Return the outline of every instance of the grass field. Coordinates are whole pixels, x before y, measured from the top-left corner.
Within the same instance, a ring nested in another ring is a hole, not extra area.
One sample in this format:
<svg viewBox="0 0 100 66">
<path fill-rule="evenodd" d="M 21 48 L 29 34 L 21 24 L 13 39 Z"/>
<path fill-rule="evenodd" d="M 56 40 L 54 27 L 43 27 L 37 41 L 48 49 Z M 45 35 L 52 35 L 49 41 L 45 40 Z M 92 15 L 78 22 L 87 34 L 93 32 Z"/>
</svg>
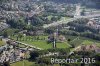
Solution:
<svg viewBox="0 0 100 66">
<path fill-rule="evenodd" d="M 94 44 L 94 42 L 87 40 L 86 40 L 81 44 L 89 45 Z"/>
<path fill-rule="evenodd" d="M 44 49 L 48 49 L 53 48 L 53 44 L 52 43 L 48 44 L 47 43 L 46 41 L 22 41 L 22 42 L 33 45 L 34 46 Z M 57 44 L 57 48 L 68 48 L 69 46 L 70 45 L 66 42 L 67 43 L 58 43 L 57 41 L 56 46 Z"/>
<path fill-rule="evenodd" d="M 95 44 L 100 47 L 100 41 L 95 40 L 83 37 L 73 36 L 66 36 L 67 39 L 71 39 L 72 40 L 68 43 L 70 44 L 74 44 L 76 46 L 82 45 L 82 44 L 86 45 Z"/>
<path fill-rule="evenodd" d="M 30 62 L 26 60 L 22 61 L 21 61 L 11 64 L 11 66 L 34 66 L 34 62 Z"/>
<path fill-rule="evenodd" d="M 50 20 L 52 20 L 50 19 L 54 16 L 51 15 L 47 17 L 49 21 Z"/>
<path fill-rule="evenodd" d="M 99 42 L 95 42 L 87 40 L 86 40 L 81 44 L 88 45 L 94 44 L 97 45 L 99 47 L 100 47 L 100 43 Z"/>
<path fill-rule="evenodd" d="M 71 40 L 70 42 L 71 42 L 77 46 L 84 44 L 85 45 L 95 44 L 100 47 L 100 41 L 95 40 L 82 37 L 74 36 L 66 36 L 67 41 L 68 39 L 72 39 Z M 52 44 L 50 43 L 51 44 L 47 44 L 46 40 L 37 40 L 31 41 L 32 40 L 22 41 L 24 40 L 20 41 L 34 46 L 44 49 L 47 49 L 52 48 Z M 27 66 L 42 66 L 34 63 L 35 62 L 30 62 L 26 60 L 23 61 L 21 61 L 11 64 L 11 66 L 24 66 L 22 65 Z M 66 41 L 67 42 L 57 42 L 57 48 L 69 48 L 70 47 L 70 43 Z M 39 36 L 40 39 L 43 38 L 47 38 L 47 36 Z M 27 36 L 28 39 L 30 36 Z M 56 66 L 60 66 L 58 65 L 53 65 Z M 13 38 L 16 39 L 16 37 Z M 23 36 L 22 40 L 24 38 Z M 38 36 L 34 36 L 37 37 L 38 37 Z M 49 64 L 48 66 L 50 66 Z M 32 39 L 32 36 L 31 37 Z"/>
<path fill-rule="evenodd" d="M 0 41 L 0 46 L 4 45 L 4 42 L 2 41 Z"/>
<path fill-rule="evenodd" d="M 27 60 L 23 60 L 25 61 L 21 61 L 14 63 L 12 63 L 11 66 L 45 66 L 43 65 L 35 64 L 35 62 L 31 62 Z M 55 64 L 54 66 L 61 66 L 59 64 Z M 47 65 L 50 66 L 52 65 Z"/>
<path fill-rule="evenodd" d="M 26 37 L 23 37 L 21 38 L 22 40 L 17 40 L 27 44 L 26 43 L 43 49 L 50 49 L 50 48 L 53 48 L 53 43 L 47 44 L 47 41 L 46 41 L 48 36 L 26 36 Z M 57 48 L 68 48 L 70 46 L 67 42 L 58 42 L 56 44 L 57 45 Z M 16 40 L 16 36 L 12 38 Z M 23 39 L 26 39 L 27 38 L 28 39 L 23 41 Z M 28 38 L 33 38 L 34 40 Z M 36 39 L 38 37 L 38 40 Z M 44 39 L 44 40 L 41 40 L 41 39 Z M 44 38 L 45 38 L 45 39 Z"/>
<path fill-rule="evenodd" d="M 97 46 L 100 46 L 100 41 L 94 40 L 93 39 L 84 38 L 84 37 L 78 37 L 78 36 L 68 36 L 67 34 L 65 37 L 66 37 L 66 40 L 71 39 L 71 41 L 69 42 L 66 41 L 66 42 L 58 42 L 56 43 L 57 44 L 57 48 L 69 48 L 70 47 L 70 44 L 74 44 L 75 46 L 79 46 L 79 45 L 86 44 L 88 45 L 88 44 L 94 44 L 95 43 Z M 43 49 L 49 49 L 53 47 L 53 44 L 51 43 L 50 44 L 47 44 L 47 41 L 46 41 L 48 36 L 26 36 L 26 37 L 22 37 L 22 40 L 17 40 Z M 14 37 L 13 38 L 16 40 L 16 36 Z M 23 39 L 26 39 L 27 38 L 28 39 L 23 41 Z M 36 39 L 38 37 L 38 40 Z M 32 37 L 34 40 L 32 40 Z M 30 37 L 31 39 L 29 39 Z M 43 39 L 43 40 L 40 40 Z M 46 38 L 44 39 L 44 38 Z M 35 39 L 34 38 L 35 38 Z"/>
</svg>

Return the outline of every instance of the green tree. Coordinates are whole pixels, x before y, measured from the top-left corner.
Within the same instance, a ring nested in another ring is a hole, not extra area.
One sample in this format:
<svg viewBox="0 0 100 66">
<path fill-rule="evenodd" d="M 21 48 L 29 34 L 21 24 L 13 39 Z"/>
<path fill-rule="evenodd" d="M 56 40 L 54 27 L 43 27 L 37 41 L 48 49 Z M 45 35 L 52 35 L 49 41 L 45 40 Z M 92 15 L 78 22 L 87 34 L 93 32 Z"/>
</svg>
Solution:
<svg viewBox="0 0 100 66">
<path fill-rule="evenodd" d="M 9 62 L 5 62 L 4 61 L 3 66 L 10 66 L 10 63 Z"/>
<path fill-rule="evenodd" d="M 11 29 L 5 29 L 3 32 L 3 36 L 5 37 L 12 36 L 14 33 L 15 32 Z"/>
</svg>

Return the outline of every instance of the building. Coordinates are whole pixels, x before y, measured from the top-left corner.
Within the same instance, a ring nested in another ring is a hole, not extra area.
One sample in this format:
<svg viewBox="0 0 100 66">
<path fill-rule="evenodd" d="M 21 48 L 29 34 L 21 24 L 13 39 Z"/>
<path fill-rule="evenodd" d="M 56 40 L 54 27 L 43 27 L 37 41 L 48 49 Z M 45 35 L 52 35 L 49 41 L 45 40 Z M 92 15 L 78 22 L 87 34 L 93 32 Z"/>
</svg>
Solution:
<svg viewBox="0 0 100 66">
<path fill-rule="evenodd" d="M 76 9 L 74 17 L 78 17 L 81 16 L 81 6 L 82 5 L 78 4 L 76 5 Z"/>
<path fill-rule="evenodd" d="M 100 29 L 100 23 L 97 18 L 92 18 L 92 20 L 91 18 L 87 24 L 87 26 L 97 29 Z"/>
<path fill-rule="evenodd" d="M 76 52 L 77 51 L 92 51 L 96 53 L 100 53 L 100 49 L 97 45 L 93 44 L 89 45 L 82 45 L 81 47 L 77 48 Z"/>
</svg>

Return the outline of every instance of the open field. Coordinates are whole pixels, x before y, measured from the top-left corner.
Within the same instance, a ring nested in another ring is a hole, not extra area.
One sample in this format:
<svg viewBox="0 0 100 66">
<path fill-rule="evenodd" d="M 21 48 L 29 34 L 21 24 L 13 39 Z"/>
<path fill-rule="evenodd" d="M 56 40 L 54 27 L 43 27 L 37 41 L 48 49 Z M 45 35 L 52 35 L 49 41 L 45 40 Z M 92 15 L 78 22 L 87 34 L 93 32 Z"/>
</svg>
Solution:
<svg viewBox="0 0 100 66">
<path fill-rule="evenodd" d="M 53 47 L 53 43 L 49 43 L 48 45 L 47 40 L 47 36 L 32 36 L 34 37 L 30 36 L 26 36 L 26 37 L 22 37 L 21 40 L 20 39 L 17 41 L 21 41 L 21 42 L 35 46 L 43 49 L 49 49 Z M 66 42 L 58 42 L 56 43 L 57 47 L 58 48 L 69 48 L 71 46 Z M 17 40 L 17 38 L 15 37 L 12 38 L 15 40 Z M 27 41 L 26 39 L 27 38 Z M 23 39 L 24 39 L 24 40 L 23 41 Z"/>
<path fill-rule="evenodd" d="M 2 41 L 0 41 L 0 46 L 4 45 L 4 42 Z"/>
<path fill-rule="evenodd" d="M 34 46 L 44 49 L 49 49 L 53 47 L 53 44 L 52 43 L 48 44 L 47 43 L 46 41 L 31 41 L 33 42 L 29 41 L 30 42 L 26 41 L 22 41 L 22 42 L 33 45 Z M 63 43 L 58 42 L 56 44 L 58 49 L 59 48 L 68 48 L 69 46 L 69 45 L 66 41 L 66 43 L 61 42 Z"/>
<path fill-rule="evenodd" d="M 67 41 L 68 39 L 72 39 L 71 40 L 70 42 L 74 43 L 74 45 L 78 46 L 84 44 L 86 45 L 95 44 L 100 47 L 100 41 L 95 40 L 82 37 L 72 36 L 66 36 Z M 52 44 L 50 43 L 51 44 L 47 44 L 46 40 L 35 40 L 33 41 L 29 40 L 25 41 L 21 40 L 21 42 L 22 42 L 35 46 L 45 49 L 47 49 L 52 48 Z M 20 61 L 16 63 L 11 64 L 11 66 L 24 66 L 22 65 L 27 66 L 41 66 L 37 64 L 34 63 L 36 62 L 32 62 L 25 60 L 24 61 Z M 64 43 L 66 42 L 60 43 L 62 42 L 57 42 L 57 47 L 60 48 L 66 48 L 70 47 L 69 44 L 71 43 L 68 42 Z M 37 36 L 40 38 L 47 38 L 47 36 Z M 56 65 L 53 66 L 60 66 L 56 64 Z M 24 38 L 26 37 L 22 37 L 22 39 Z M 16 38 L 17 37 L 13 38 L 16 39 Z M 28 35 L 27 37 L 29 37 Z M 37 37 L 36 35 L 35 37 Z M 48 66 L 50 66 L 49 64 Z"/>
<path fill-rule="evenodd" d="M 81 44 L 88 45 L 94 44 L 97 45 L 99 47 L 100 47 L 100 43 L 87 40 L 86 40 Z"/>
<path fill-rule="evenodd" d="M 70 39 L 72 40 L 68 43 L 70 44 L 74 44 L 76 46 L 82 45 L 82 44 L 86 45 L 95 44 L 100 47 L 100 41 L 95 40 L 83 37 L 73 36 L 66 36 L 66 39 Z"/>
<path fill-rule="evenodd" d="M 12 63 L 11 66 L 40 66 L 42 65 L 36 64 L 34 63 L 36 62 L 31 62 L 27 60 L 23 60 L 25 61 L 21 61 L 14 63 Z M 60 66 L 58 64 L 54 64 L 54 66 Z M 52 65 L 47 65 L 50 66 Z"/>
<path fill-rule="evenodd" d="M 70 46 L 70 44 L 74 44 L 75 46 L 76 47 L 83 44 L 89 45 L 87 44 L 97 44 L 95 45 L 100 46 L 100 41 L 97 41 L 95 40 L 82 37 L 74 36 L 65 36 L 67 41 L 69 39 L 72 41 L 68 42 L 69 41 L 61 42 L 57 42 L 56 45 L 57 43 L 57 48 L 69 48 Z M 24 37 L 20 38 L 22 39 L 18 39 L 19 42 L 20 41 L 24 43 L 32 45 L 43 49 L 49 49 L 53 47 L 53 43 L 48 44 L 47 41 L 47 37 L 49 36 L 28 36 Z M 15 35 L 13 38 L 15 40 L 17 40 L 17 39 Z"/>
<path fill-rule="evenodd" d="M 11 66 L 34 66 L 34 62 L 30 62 L 26 60 L 22 61 L 21 61 L 11 64 Z"/>
</svg>

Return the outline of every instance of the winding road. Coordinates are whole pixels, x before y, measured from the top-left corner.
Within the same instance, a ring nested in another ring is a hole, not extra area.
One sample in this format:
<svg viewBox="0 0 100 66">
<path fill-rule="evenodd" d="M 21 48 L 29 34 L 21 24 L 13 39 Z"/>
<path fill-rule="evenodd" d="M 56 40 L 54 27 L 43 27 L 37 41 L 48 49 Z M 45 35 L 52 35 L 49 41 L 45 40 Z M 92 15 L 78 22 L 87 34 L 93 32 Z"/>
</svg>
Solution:
<svg viewBox="0 0 100 66">
<path fill-rule="evenodd" d="M 63 21 L 54 22 L 52 23 L 43 25 L 43 28 L 47 28 L 57 26 L 63 24 L 68 24 L 66 23 L 71 22 L 81 18 L 91 18 L 96 17 L 100 17 L 100 14 L 96 14 L 94 15 L 83 16 L 79 16 L 74 18 L 67 19 Z"/>
</svg>

